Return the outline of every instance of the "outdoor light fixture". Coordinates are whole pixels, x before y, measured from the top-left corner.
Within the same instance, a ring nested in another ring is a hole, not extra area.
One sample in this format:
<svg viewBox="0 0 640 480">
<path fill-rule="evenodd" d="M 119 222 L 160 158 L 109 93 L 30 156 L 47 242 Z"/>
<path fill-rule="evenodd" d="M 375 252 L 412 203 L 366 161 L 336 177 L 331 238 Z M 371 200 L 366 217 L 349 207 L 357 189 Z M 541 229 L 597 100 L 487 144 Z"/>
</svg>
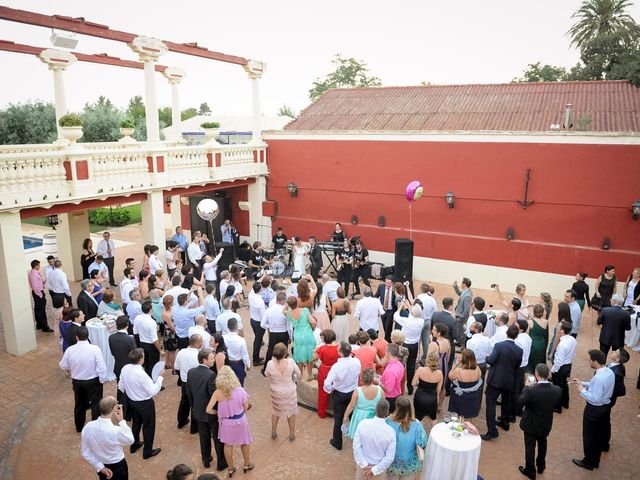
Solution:
<svg viewBox="0 0 640 480">
<path fill-rule="evenodd" d="M 56 47 L 68 49 L 74 49 L 78 43 L 78 39 L 76 35 L 72 32 L 64 31 L 58 31 L 52 30 L 52 34 L 50 38 L 51 44 Z"/>
<path fill-rule="evenodd" d="M 633 219 L 636 220 L 640 217 L 640 200 L 636 200 L 632 205 L 632 209 L 631 207 Z"/>
<path fill-rule="evenodd" d="M 55 215 L 49 215 L 45 218 L 47 218 L 47 224 L 54 230 L 56 230 L 55 226 L 59 224 L 59 219 L 57 214 L 53 214 Z"/>
<path fill-rule="evenodd" d="M 165 203 L 167 206 L 168 207 L 172 204 L 172 200 L 171 196 L 166 196 L 164 200 L 165 200 Z"/>
<path fill-rule="evenodd" d="M 352 215 L 351 220 L 351 224 L 356 225 L 358 223 L 358 219 L 357 215 Z"/>
<path fill-rule="evenodd" d="M 386 220 L 384 216 L 379 216 L 378 219 L 378 226 L 381 227 L 385 227 L 386 224 Z"/>
<path fill-rule="evenodd" d="M 506 235 L 506 239 L 511 241 L 515 239 L 515 231 L 513 227 L 509 227 L 507 230 Z"/>
<path fill-rule="evenodd" d="M 602 242 L 601 248 L 604 250 L 610 250 L 610 246 L 611 242 L 609 237 L 605 237 Z"/>
<path fill-rule="evenodd" d="M 288 190 L 292 198 L 294 198 L 298 196 L 298 188 L 296 184 L 292 182 L 290 182 L 287 187 Z"/>
<path fill-rule="evenodd" d="M 449 209 L 453 209 L 455 205 L 455 197 L 453 192 L 449 191 L 445 196 L 445 199 L 449 208 Z"/>
</svg>

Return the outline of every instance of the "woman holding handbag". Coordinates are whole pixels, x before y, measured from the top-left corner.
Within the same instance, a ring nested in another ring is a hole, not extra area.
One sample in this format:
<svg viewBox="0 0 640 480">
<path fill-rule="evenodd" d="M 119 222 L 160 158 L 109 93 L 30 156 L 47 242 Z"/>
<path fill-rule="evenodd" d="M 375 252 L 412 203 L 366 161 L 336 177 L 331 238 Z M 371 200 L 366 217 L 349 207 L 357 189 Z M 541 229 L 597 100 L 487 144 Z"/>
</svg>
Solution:
<svg viewBox="0 0 640 480">
<path fill-rule="evenodd" d="M 396 434 L 396 453 L 393 461 L 387 470 L 388 480 L 415 480 L 418 474 L 422 471 L 424 456 L 424 451 L 427 441 L 427 435 L 421 423 L 415 419 L 412 410 L 411 403 L 408 397 L 402 396 L 397 399 L 396 404 L 396 410 L 388 417 L 386 421 L 394 430 Z"/>
</svg>

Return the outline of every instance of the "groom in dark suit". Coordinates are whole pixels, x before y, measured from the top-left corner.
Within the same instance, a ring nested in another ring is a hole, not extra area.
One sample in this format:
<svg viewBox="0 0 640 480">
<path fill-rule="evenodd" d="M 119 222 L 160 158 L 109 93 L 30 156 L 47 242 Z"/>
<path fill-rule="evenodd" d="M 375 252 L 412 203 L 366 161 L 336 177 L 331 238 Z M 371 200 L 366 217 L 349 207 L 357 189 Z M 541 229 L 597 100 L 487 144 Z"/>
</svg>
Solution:
<svg viewBox="0 0 640 480">
<path fill-rule="evenodd" d="M 128 357 L 130 352 L 134 350 L 136 346 L 134 338 L 128 334 L 129 318 L 125 315 L 121 315 L 116 320 L 116 326 L 117 330 L 114 334 L 110 335 L 108 341 L 110 351 L 115 360 L 114 369 L 114 373 L 118 382 L 119 382 L 121 370 L 125 365 L 129 363 Z M 117 400 L 123 407 L 124 418 L 129 421 L 130 417 L 125 394 L 119 389 L 117 389 Z"/>
<path fill-rule="evenodd" d="M 538 474 L 542 474 L 546 466 L 547 438 L 552 428 L 554 408 L 558 408 L 561 404 L 562 394 L 561 388 L 548 382 L 549 372 L 549 367 L 543 363 L 536 365 L 535 372 L 536 383 L 530 384 L 528 383 L 519 398 L 520 403 L 524 410 L 520 423 L 520 428 L 524 431 L 525 454 L 525 466 L 519 466 L 519 471 L 525 476 L 533 480 L 536 476 L 536 466 Z M 538 447 L 537 460 L 535 456 L 536 443 Z"/>
<path fill-rule="evenodd" d="M 385 312 L 382 316 L 382 321 L 385 335 L 385 339 L 389 344 L 391 341 L 391 332 L 393 329 L 393 317 L 396 310 L 395 303 L 395 296 L 392 277 L 386 276 L 384 283 L 380 284 L 374 296 L 379 299 Z"/>
</svg>

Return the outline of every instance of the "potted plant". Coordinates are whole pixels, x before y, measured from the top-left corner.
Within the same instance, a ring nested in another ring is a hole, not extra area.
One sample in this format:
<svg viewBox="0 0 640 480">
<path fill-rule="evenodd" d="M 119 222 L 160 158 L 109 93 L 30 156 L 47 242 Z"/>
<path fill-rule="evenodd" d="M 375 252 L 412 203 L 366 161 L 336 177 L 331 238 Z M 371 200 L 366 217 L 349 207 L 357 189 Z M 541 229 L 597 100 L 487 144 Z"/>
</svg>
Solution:
<svg viewBox="0 0 640 480">
<path fill-rule="evenodd" d="M 135 139 L 131 137 L 135 131 L 135 126 L 132 120 L 126 118 L 121 121 L 119 130 L 123 138 L 120 139 L 120 142 L 135 142 Z"/>
<path fill-rule="evenodd" d="M 208 142 L 214 141 L 219 134 L 219 130 L 220 124 L 217 122 L 203 122 L 200 126 L 204 131 Z"/>
<path fill-rule="evenodd" d="M 61 128 L 61 132 L 64 138 L 68 140 L 71 144 L 75 144 L 77 140 L 81 138 L 83 134 L 82 127 L 83 124 L 82 119 L 79 115 L 71 113 L 61 116 L 58 122 Z"/>
</svg>

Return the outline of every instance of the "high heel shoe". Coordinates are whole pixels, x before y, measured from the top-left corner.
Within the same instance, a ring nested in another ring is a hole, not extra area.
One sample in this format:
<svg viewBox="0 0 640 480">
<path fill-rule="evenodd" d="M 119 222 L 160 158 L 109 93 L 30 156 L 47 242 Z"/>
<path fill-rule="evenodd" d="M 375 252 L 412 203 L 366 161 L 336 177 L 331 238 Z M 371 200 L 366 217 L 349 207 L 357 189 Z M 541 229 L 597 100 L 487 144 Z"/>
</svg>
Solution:
<svg viewBox="0 0 640 480">
<path fill-rule="evenodd" d="M 234 468 L 228 468 L 227 474 L 228 472 L 228 478 L 232 478 L 235 473 L 237 469 L 237 467 L 232 467 Z"/>
<path fill-rule="evenodd" d="M 254 469 L 255 467 L 255 465 L 251 463 L 250 463 L 246 465 L 243 465 L 243 473 L 247 473 L 246 472 Z"/>
<path fill-rule="evenodd" d="M 291 442 L 295 440 L 295 434 L 292 434 L 288 436 L 289 441 Z"/>
<path fill-rule="evenodd" d="M 276 439 L 277 437 L 277 433 L 276 431 L 272 431 L 271 433 L 271 437 L 272 439 Z"/>
</svg>

